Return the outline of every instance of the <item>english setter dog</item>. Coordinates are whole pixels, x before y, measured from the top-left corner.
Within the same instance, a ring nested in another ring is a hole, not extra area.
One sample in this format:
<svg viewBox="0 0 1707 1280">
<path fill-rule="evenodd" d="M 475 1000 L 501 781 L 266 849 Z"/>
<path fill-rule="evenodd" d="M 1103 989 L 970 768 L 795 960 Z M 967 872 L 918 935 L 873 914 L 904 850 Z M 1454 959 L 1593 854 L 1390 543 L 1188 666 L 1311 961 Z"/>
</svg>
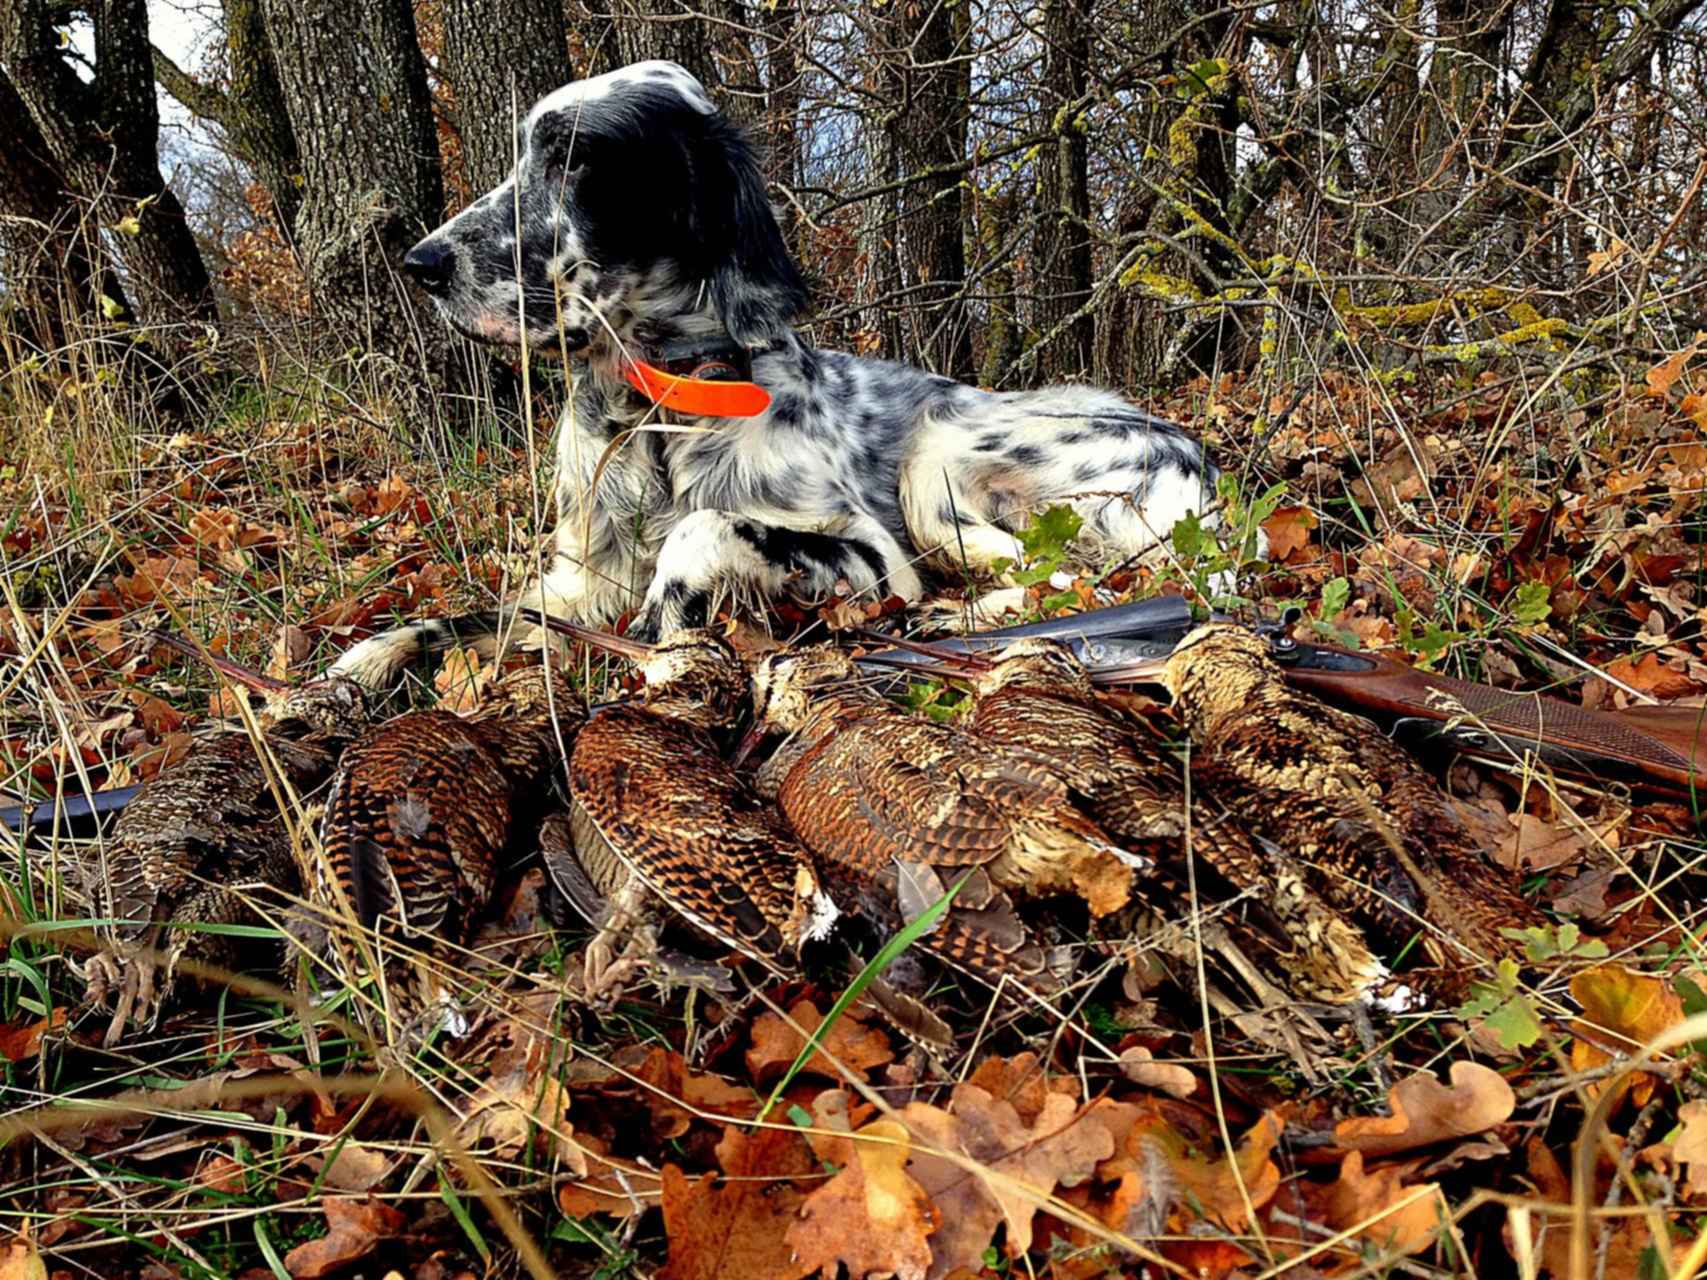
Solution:
<svg viewBox="0 0 1707 1280">
<path fill-rule="evenodd" d="M 1112 554 L 1131 555 L 1163 543 L 1180 517 L 1205 510 L 1218 474 L 1194 439 L 1110 392 L 1072 385 L 1011 394 L 981 390 L 908 366 L 812 348 L 790 324 L 808 305 L 808 292 L 782 238 L 753 149 L 681 66 L 654 60 L 564 86 L 534 105 L 519 128 L 516 172 L 408 251 L 403 266 L 452 326 L 469 337 L 564 356 L 575 388 L 555 440 L 555 551 L 543 576 L 512 601 L 590 624 L 609 623 L 640 597 L 631 633 L 650 640 L 705 621 L 720 595 L 829 597 L 836 589 L 918 601 L 929 569 L 1023 560 L 1013 531 L 1050 504 L 1069 503 L 1084 517 L 1083 533 Z M 753 417 L 666 417 L 624 377 L 630 356 L 683 375 L 712 366 L 756 383 L 769 394 L 768 408 Z M 371 686 L 388 684 L 418 654 L 495 633 L 508 614 L 413 622 L 353 646 L 335 668 Z"/>
</svg>

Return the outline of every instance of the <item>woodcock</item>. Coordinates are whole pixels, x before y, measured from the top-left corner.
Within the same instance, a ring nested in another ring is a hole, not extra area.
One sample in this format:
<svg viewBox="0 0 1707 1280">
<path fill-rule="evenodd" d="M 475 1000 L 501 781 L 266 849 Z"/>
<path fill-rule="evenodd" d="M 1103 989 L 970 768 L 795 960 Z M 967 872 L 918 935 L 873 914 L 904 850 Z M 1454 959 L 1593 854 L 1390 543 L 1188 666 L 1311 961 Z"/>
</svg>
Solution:
<svg viewBox="0 0 1707 1280">
<path fill-rule="evenodd" d="M 850 657 L 831 648 L 778 652 L 763 659 L 754 674 L 755 730 L 792 733 L 805 748 L 780 784 L 779 801 L 792 826 L 826 868 L 855 882 L 895 880 L 898 892 L 910 885 L 952 883 L 970 868 L 985 872 L 966 885 L 949 916 L 925 941 L 941 957 L 988 983 L 1014 979 L 1035 989 L 1054 985 L 1038 966 L 1042 954 L 1019 927 L 1005 896 L 1036 897 L 1065 892 L 1082 896 L 1095 916 L 1122 908 L 1131 897 L 1134 872 L 1148 863 L 1119 846 L 1075 804 L 1065 784 L 1036 756 L 987 743 L 955 728 L 915 717 L 866 689 Z"/>
<path fill-rule="evenodd" d="M 1194 776 L 1253 830 L 1310 867 L 1315 887 L 1327 901 L 1350 912 L 1384 944 L 1398 945 L 1421 931 L 1424 948 L 1441 966 L 1442 989 L 1459 986 L 1468 975 L 1465 958 L 1501 958 L 1515 949 L 1499 930 L 1542 923 L 1545 917 L 1522 896 L 1511 874 L 1491 864 L 1435 783 L 1373 723 L 1288 688 L 1262 637 L 1242 627 L 1211 623 L 1190 633 L 1168 658 L 1160 675 L 1195 743 Z"/>
<path fill-rule="evenodd" d="M 550 775 L 585 720 L 585 709 L 559 668 L 532 664 L 503 673 L 482 691 L 480 706 L 468 717 L 437 708 L 407 713 L 369 730 L 345 752 L 332 783 L 322 826 L 323 857 L 310 877 L 310 899 L 325 919 L 352 919 L 426 953 L 410 966 L 386 965 L 387 973 L 412 972 L 415 982 L 399 991 L 419 1013 L 446 1015 L 454 1026 L 459 1016 L 444 974 L 463 966 L 456 953 L 468 943 L 477 915 L 490 899 L 504 857 L 530 841 L 548 803 Z M 305 942 L 324 948 L 325 923 L 313 923 Z"/>
<path fill-rule="evenodd" d="M 660 902 L 723 945 L 780 973 L 792 972 L 804 943 L 827 936 L 838 910 L 820 885 L 809 854 L 773 809 L 762 801 L 721 756 L 712 732 L 734 725 L 746 698 L 746 674 L 733 650 L 711 631 L 687 630 L 656 647 L 550 620 L 553 629 L 636 661 L 647 679 L 642 701 L 603 707 L 580 733 L 569 763 L 572 822 L 579 865 L 613 909 L 588 954 L 586 980 L 588 996 L 601 995 L 656 958 L 650 930 L 633 928 L 648 919 L 649 901 Z M 626 936 L 634 944 L 618 956 L 616 942 Z"/>
<path fill-rule="evenodd" d="M 1180 891 L 1188 807 L 1177 761 L 1151 736 L 1139 732 L 1099 698 L 1087 669 L 1069 646 L 1053 639 L 1025 639 L 1010 646 L 994 661 L 945 648 L 882 638 L 937 659 L 935 670 L 960 673 L 972 681 L 976 700 L 966 725 L 977 737 L 1045 759 L 1103 829 L 1127 848 L 1149 854 Z M 1389 978 L 1388 969 L 1371 953 L 1361 932 L 1337 913 L 1308 884 L 1304 868 L 1282 853 L 1261 854 L 1235 822 L 1213 820 L 1200 808 L 1189 830 L 1193 850 L 1231 887 L 1261 893 L 1252 906 L 1250 927 L 1234 929 L 1240 945 L 1285 970 L 1296 995 L 1338 1004 L 1368 998 Z M 1164 877 L 1146 897 L 1159 899 Z"/>
<path fill-rule="evenodd" d="M 96 1004 L 112 996 L 115 1008 L 104 1043 L 116 1044 L 128 1020 L 151 1024 L 171 989 L 182 958 L 229 968 L 241 966 L 248 943 L 234 935 L 180 926 L 259 923 L 246 901 L 257 884 L 294 897 L 301 889 L 291 838 L 278 808 L 278 796 L 307 794 L 327 780 L 344 746 L 368 723 L 368 707 L 362 689 L 347 680 L 333 680 L 295 689 L 214 657 L 214 666 L 246 685 L 263 688 L 271 700 L 257 718 L 276 776 L 246 731 L 227 731 L 196 742 L 185 757 L 161 770 L 123 811 L 90 877 L 100 915 L 115 922 L 104 928 L 110 944 L 87 963 L 88 999 Z M 200 651 L 172 637 L 156 636 L 155 641 L 198 658 Z"/>
</svg>

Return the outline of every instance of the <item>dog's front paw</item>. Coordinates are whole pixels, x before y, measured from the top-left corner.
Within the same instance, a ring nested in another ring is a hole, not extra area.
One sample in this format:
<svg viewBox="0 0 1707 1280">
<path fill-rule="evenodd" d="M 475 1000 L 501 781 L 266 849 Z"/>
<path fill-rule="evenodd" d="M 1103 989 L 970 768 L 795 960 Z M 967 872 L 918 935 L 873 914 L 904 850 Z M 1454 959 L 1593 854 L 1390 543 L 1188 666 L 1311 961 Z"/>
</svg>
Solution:
<svg viewBox="0 0 1707 1280">
<path fill-rule="evenodd" d="M 709 616 L 709 597 L 707 593 L 694 591 L 679 583 L 672 582 L 664 585 L 658 592 L 649 594 L 640 612 L 630 624 L 627 633 L 632 638 L 647 643 L 658 643 L 684 630 L 705 626 Z"/>
<path fill-rule="evenodd" d="M 648 605 L 630 621 L 625 633 L 629 638 L 648 644 L 656 643 L 660 637 L 662 622 L 662 610 L 656 606 Z"/>
</svg>

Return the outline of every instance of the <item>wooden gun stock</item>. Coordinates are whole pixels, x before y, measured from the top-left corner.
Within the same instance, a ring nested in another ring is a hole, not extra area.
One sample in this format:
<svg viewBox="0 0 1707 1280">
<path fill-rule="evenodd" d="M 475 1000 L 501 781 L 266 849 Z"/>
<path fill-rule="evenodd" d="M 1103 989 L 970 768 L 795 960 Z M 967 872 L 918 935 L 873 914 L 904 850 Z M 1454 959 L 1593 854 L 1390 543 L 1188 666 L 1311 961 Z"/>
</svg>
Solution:
<svg viewBox="0 0 1707 1280">
<path fill-rule="evenodd" d="M 1512 692 L 1419 671 L 1392 660 L 1328 646 L 1299 643 L 1276 655 L 1284 665 L 1289 682 L 1327 700 L 1399 722 L 1402 729 L 1416 729 L 1420 722 L 1460 750 L 1490 759 L 1508 761 L 1530 755 L 1561 771 L 1598 780 L 1617 777 L 1688 796 L 1707 779 L 1707 708 L 1650 706 L 1615 712 L 1597 712 L 1538 694 Z"/>
</svg>

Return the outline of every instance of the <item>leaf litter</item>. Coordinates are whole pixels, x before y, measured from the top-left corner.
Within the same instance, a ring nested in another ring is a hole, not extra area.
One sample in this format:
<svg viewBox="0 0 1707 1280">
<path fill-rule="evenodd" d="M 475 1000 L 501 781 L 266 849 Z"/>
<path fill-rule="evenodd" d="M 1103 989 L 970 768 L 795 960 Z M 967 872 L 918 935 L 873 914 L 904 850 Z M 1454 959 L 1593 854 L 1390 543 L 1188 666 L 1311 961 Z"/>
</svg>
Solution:
<svg viewBox="0 0 1707 1280">
<path fill-rule="evenodd" d="M 1707 1033 L 1627 1073 L 1631 1053 L 1707 1008 L 1696 819 L 1691 805 L 1461 760 L 1439 772 L 1495 856 L 1522 873 L 1558 925 L 1524 942 L 1540 976 L 1479 966 L 1472 1000 L 1359 1033 L 1340 1021 L 1308 1042 L 1314 1077 L 1219 1013 L 1203 1018 L 1190 977 L 1158 957 L 1141 988 L 1095 992 L 1070 1026 L 1012 1015 L 959 987 L 931 993 L 961 1039 L 941 1062 L 859 1009 L 838 1019 L 762 1125 L 753 1121 L 839 993 L 806 981 L 770 991 L 772 1006 L 640 1000 L 598 1020 L 556 1008 L 550 923 L 537 888 L 513 895 L 503 927 L 482 935 L 480 972 L 512 988 L 476 1037 L 408 1070 L 414 1101 L 344 1099 L 326 1086 L 376 1061 L 327 1022 L 307 1032 L 288 1004 L 176 1017 L 115 1057 L 97 1053 L 62 988 L 54 954 L 19 942 L 0 1045 L 22 1096 L 55 1109 L 26 1143 L 41 1172 L 8 1172 L 8 1194 L 38 1228 L 8 1244 L 0 1275 L 44 1278 L 70 1244 L 101 1266 L 97 1233 L 129 1232 L 162 1250 L 161 1274 L 190 1275 L 188 1248 L 237 1274 L 272 1265 L 223 1215 L 256 1220 L 287 1275 L 474 1274 L 518 1265 L 471 1168 L 495 1181 L 564 1273 L 708 1276 L 1159 1275 L 1157 1259 L 1209 1280 L 1287 1268 L 1302 1276 L 1485 1269 L 1570 1277 L 1579 1246 L 1606 1280 L 1673 1274 L 1707 1209 Z M 1520 424 L 1534 448 L 1585 458 L 1583 475 L 1544 474 L 1519 450 L 1483 457 L 1513 403 L 1495 383 L 1393 385 L 1377 403 L 1367 385 L 1327 373 L 1265 437 L 1265 466 L 1287 490 L 1262 516 L 1273 563 L 1252 588 L 1266 610 L 1297 603 L 1318 635 L 1444 672 L 1605 708 L 1707 701 L 1699 531 L 1707 489 L 1699 350 L 1665 353 L 1585 424 L 1547 409 Z M 67 683 L 0 720 L 0 763 L 12 792 L 131 783 L 183 751 L 205 716 L 237 710 L 207 677 L 137 648 L 128 637 L 184 615 L 213 648 L 298 680 L 392 618 L 476 608 L 527 571 L 501 519 L 526 491 L 525 449 L 483 451 L 492 489 L 453 491 L 360 424 L 276 421 L 257 434 L 291 469 L 288 504 L 242 452 L 192 432 L 158 453 L 112 572 L 21 601 L 38 634 L 69 608 L 54 641 Z M 1030 600 L 1041 613 L 1182 588 L 1209 563 L 1075 575 L 1062 552 L 1072 532 L 1043 524 L 1026 545 Z M 1258 387 L 1223 378 L 1191 384 L 1158 409 L 1240 439 L 1278 410 Z M 4 883 L 15 919 L 78 918 L 82 908 L 45 869 Z M 49 495 L 1 534 L 8 555 L 52 556 L 67 514 Z M 473 651 L 455 651 L 428 678 L 427 698 L 467 706 L 494 673 Z M 263 1098 L 176 1111 L 170 1094 L 198 1081 L 241 1083 L 265 1072 L 284 1081 Z M 843 595 L 794 618 L 866 626 L 898 606 Z M 154 1089 L 138 1110 L 81 1114 L 54 1100 L 49 1083 L 92 1097 Z M 1572 1161 L 1592 1110 L 1605 1129 L 1592 1162 Z M 1166 732 L 1165 710 L 1132 694 L 1121 705 Z M 120 1199 L 90 1162 L 134 1178 Z M 67 736 L 49 712 L 75 695 Z M 953 715 L 952 699 L 930 694 L 928 712 Z"/>
</svg>

